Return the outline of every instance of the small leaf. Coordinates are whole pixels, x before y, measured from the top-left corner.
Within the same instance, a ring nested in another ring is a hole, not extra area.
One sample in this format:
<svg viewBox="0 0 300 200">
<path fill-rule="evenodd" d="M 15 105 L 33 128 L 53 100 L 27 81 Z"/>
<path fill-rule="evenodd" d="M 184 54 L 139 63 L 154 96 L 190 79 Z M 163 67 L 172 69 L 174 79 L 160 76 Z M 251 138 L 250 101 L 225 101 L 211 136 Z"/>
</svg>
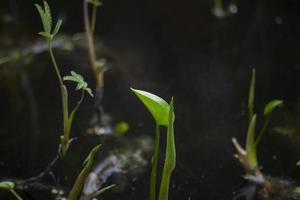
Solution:
<svg viewBox="0 0 300 200">
<path fill-rule="evenodd" d="M 49 6 L 47 2 L 48 1 L 43 1 L 44 3 L 44 20 L 46 21 L 45 25 L 46 23 L 45 31 L 49 33 L 51 33 L 52 25 L 52 20 L 51 11 Z"/>
<path fill-rule="evenodd" d="M 276 100 L 272 100 L 269 102 L 267 104 L 264 108 L 264 113 L 265 117 L 266 115 L 270 115 L 274 110 L 274 109 L 283 105 L 283 101 L 281 100 L 274 99 Z"/>
<path fill-rule="evenodd" d="M 77 83 L 75 90 L 81 90 L 81 89 L 85 91 L 91 96 L 93 97 L 93 96 L 92 92 L 90 88 L 88 88 L 88 84 L 85 81 L 82 75 L 75 73 L 77 72 L 71 71 L 71 75 L 65 76 L 63 78 L 64 81 L 72 81 L 76 83 Z"/>
<path fill-rule="evenodd" d="M 257 156 L 256 151 L 255 136 L 256 118 L 256 114 L 254 114 L 249 124 L 247 134 L 246 149 L 247 155 L 250 161 L 253 166 L 258 166 Z"/>
<path fill-rule="evenodd" d="M 138 97 L 143 103 L 152 115 L 154 119 L 158 125 L 168 126 L 168 122 L 169 112 L 170 107 L 168 103 L 160 97 L 145 91 L 139 90 L 138 90 L 131 88 L 131 89 Z"/>
<path fill-rule="evenodd" d="M 13 190 L 15 185 L 13 182 L 7 181 L 2 181 L 4 182 L 0 182 L 0 189 L 7 190 Z"/>
<path fill-rule="evenodd" d="M 39 13 L 43 26 L 45 32 L 48 32 L 46 31 L 47 27 L 47 26 L 45 18 L 45 13 L 43 9 L 40 5 L 36 4 L 35 5 Z M 50 33 L 49 31 L 48 33 Z"/>
<path fill-rule="evenodd" d="M 85 160 L 83 164 L 83 168 L 80 173 L 76 179 L 75 183 L 72 188 L 69 194 L 68 199 L 69 200 L 80 200 L 81 195 L 83 187 L 84 187 L 85 181 L 92 167 L 93 161 L 94 158 L 100 146 L 101 145 L 97 145 L 89 154 Z"/>
<path fill-rule="evenodd" d="M 57 34 L 60 29 L 62 24 L 62 20 L 60 18 L 57 22 L 55 27 L 53 33 L 52 32 L 53 37 Z"/>
</svg>

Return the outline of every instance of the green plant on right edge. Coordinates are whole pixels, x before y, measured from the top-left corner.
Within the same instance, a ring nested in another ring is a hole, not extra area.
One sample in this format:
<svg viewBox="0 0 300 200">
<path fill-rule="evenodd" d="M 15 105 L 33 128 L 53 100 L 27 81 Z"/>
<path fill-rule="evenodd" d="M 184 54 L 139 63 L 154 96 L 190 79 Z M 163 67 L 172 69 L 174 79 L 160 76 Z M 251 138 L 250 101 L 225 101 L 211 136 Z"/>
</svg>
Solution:
<svg viewBox="0 0 300 200">
<path fill-rule="evenodd" d="M 234 156 L 237 158 L 244 168 L 247 176 L 253 176 L 262 180 L 263 182 L 263 176 L 259 169 L 259 164 L 257 156 L 257 148 L 262 137 L 265 133 L 269 124 L 274 109 L 283 105 L 283 101 L 276 99 L 270 101 L 265 105 L 263 113 L 264 121 L 263 125 L 258 134 L 256 134 L 256 124 L 257 116 L 254 110 L 255 86 L 256 77 L 256 73 L 255 69 L 252 69 L 252 74 L 249 91 L 248 102 L 248 117 L 249 123 L 247 133 L 246 144 L 244 149 L 239 143 L 236 138 L 233 138 L 232 141 L 237 151 L 237 152 Z"/>
<path fill-rule="evenodd" d="M 170 180 L 172 173 L 175 168 L 176 164 L 176 154 L 174 134 L 174 125 L 175 115 L 173 105 L 173 97 L 171 100 L 170 104 L 161 98 L 155 95 L 145 91 L 133 89 L 131 89 L 137 96 L 142 102 L 149 111 L 153 117 L 156 123 L 155 139 L 154 144 L 154 150 L 152 160 L 152 166 L 150 178 L 150 200 L 156 200 L 158 195 L 158 200 L 168 200 L 168 196 Z M 160 185 L 157 183 L 158 179 L 157 175 L 159 166 L 158 165 L 158 161 L 160 145 L 160 137 L 161 135 L 160 130 L 160 126 L 167 127 L 167 136 L 165 148 L 165 156 L 164 165 L 162 168 L 162 173 Z M 159 193 L 156 192 L 157 188 L 159 188 Z"/>
</svg>

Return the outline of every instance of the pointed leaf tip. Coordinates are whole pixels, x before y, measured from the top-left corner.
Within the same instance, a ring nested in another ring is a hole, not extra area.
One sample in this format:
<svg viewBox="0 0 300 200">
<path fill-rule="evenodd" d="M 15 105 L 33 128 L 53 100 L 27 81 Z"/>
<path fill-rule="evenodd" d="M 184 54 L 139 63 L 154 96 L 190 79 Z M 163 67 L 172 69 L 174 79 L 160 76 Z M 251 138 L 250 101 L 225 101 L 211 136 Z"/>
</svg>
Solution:
<svg viewBox="0 0 300 200">
<path fill-rule="evenodd" d="M 163 99 L 160 97 L 151 93 L 141 90 L 139 90 L 131 88 L 131 89 L 137 96 L 142 102 L 149 111 L 158 125 L 168 126 L 168 122 L 170 105 Z"/>
</svg>

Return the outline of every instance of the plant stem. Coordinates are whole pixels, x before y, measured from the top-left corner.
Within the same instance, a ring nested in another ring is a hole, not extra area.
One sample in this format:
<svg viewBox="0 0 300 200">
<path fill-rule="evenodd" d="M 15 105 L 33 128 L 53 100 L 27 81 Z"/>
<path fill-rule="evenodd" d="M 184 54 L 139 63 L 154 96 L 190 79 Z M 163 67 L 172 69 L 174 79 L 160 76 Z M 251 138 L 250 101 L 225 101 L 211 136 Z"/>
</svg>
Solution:
<svg viewBox="0 0 300 200">
<path fill-rule="evenodd" d="M 97 11 L 97 6 L 94 5 L 92 10 L 91 21 L 91 33 L 93 34 L 95 30 L 96 23 Z"/>
<path fill-rule="evenodd" d="M 160 190 L 159 195 L 159 200 L 168 200 L 169 187 L 171 174 L 171 171 L 167 170 L 165 170 L 162 177 L 161 182 Z"/>
<path fill-rule="evenodd" d="M 96 85 L 99 87 L 102 87 L 103 85 L 103 75 L 102 71 L 97 69 L 96 62 L 97 62 L 95 48 L 94 44 L 94 40 L 89 19 L 88 4 L 86 0 L 83 0 L 84 4 L 83 2 L 84 21 L 85 31 L 87 40 L 89 56 L 92 69 L 95 76 L 96 81 Z"/>
<path fill-rule="evenodd" d="M 159 150 L 160 142 L 160 128 L 158 124 L 156 123 L 155 139 L 154 146 L 154 150 L 152 160 L 152 165 L 150 181 L 150 200 L 155 200 L 156 198 L 157 181 L 157 177 L 158 161 Z"/>
<path fill-rule="evenodd" d="M 52 47 L 51 41 L 49 41 L 48 44 L 48 46 L 52 62 L 54 66 L 55 70 L 56 73 L 59 81 L 61 93 L 63 114 L 63 118 L 64 134 L 67 127 L 68 117 L 68 97 L 67 90 L 64 84 L 63 85 L 63 80 L 58 66 L 53 52 Z"/>
<path fill-rule="evenodd" d="M 17 200 L 24 200 L 13 190 L 15 189 L 10 189 L 12 190 L 9 190 L 14 196 Z"/>
<path fill-rule="evenodd" d="M 264 134 L 268 126 L 270 121 L 270 117 L 268 116 L 265 120 L 263 127 L 260 132 L 255 142 L 256 147 L 257 146 L 260 140 Z"/>
</svg>

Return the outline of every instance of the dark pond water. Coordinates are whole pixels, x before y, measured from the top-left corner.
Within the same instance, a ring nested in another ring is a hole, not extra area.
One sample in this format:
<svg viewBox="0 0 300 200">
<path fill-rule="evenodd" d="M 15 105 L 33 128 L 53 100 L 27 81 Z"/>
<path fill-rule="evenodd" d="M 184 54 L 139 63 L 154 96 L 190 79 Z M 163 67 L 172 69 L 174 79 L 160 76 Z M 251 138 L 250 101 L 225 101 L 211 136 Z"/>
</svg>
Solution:
<svg viewBox="0 0 300 200">
<path fill-rule="evenodd" d="M 153 136 L 154 126 L 150 116 L 130 91 L 129 87 L 144 89 L 169 99 L 172 94 L 175 98 L 176 118 L 175 128 L 177 151 L 177 165 L 171 184 L 170 199 L 175 200 L 199 199 L 214 200 L 230 200 L 244 181 L 241 177 L 243 170 L 233 157 L 234 149 L 231 143 L 231 137 L 237 137 L 241 142 L 245 137 L 247 124 L 246 105 L 250 71 L 253 66 L 257 69 L 256 109 L 261 112 L 264 105 L 269 99 L 276 98 L 285 100 L 285 106 L 275 114 L 269 133 L 264 138 L 259 149 L 259 155 L 264 173 L 300 181 L 300 170 L 295 164 L 300 158 L 300 109 L 300 2 L 296 0 L 257 1 L 237 1 L 238 12 L 220 19 L 212 14 L 212 1 L 183 1 L 175 0 L 171 1 L 105 0 L 98 19 L 96 35 L 103 46 L 104 56 L 110 58 L 112 67 L 106 74 L 104 105 L 107 112 L 113 116 L 115 123 L 122 120 L 130 123 L 130 130 L 125 137 L 129 141 L 139 136 Z M 0 178 L 23 179 L 35 175 L 43 169 L 56 153 L 61 127 L 61 115 L 58 85 L 47 54 L 41 54 L 31 58 L 0 66 Z M 30 46 L 37 37 L 36 32 L 41 30 L 40 22 L 33 5 L 34 1 L 9 0 L 1 3 L 0 50 L 2 56 L 13 49 Z M 97 143 L 103 143 L 103 152 L 108 152 L 116 146 L 113 141 L 83 134 L 88 127 L 88 123 L 94 112 L 92 99 L 87 98 L 79 111 L 73 130 L 74 135 L 79 138 L 72 146 L 70 154 L 55 167 L 56 185 L 68 190 L 73 181 L 87 152 Z M 62 32 L 68 35 L 83 31 L 81 1 L 50 1 L 55 14 L 61 16 L 64 20 Z M 136 177 L 129 177 L 128 186 L 122 191 L 109 192 L 102 197 L 107 200 L 124 199 L 139 200 L 148 198 L 148 172 Z M 83 49 L 68 53 L 58 52 L 58 60 L 65 74 L 72 69 L 82 72 L 93 86 L 93 80 L 88 68 L 87 54 Z M 24 199 L 53 199 L 53 195 L 46 191 L 34 192 L 23 192 Z M 24 71 L 30 84 L 24 87 Z M 53 180 L 49 177 L 44 180 L 46 184 L 53 184 Z M 8 199 L 5 193 L 0 192 L 0 199 Z M 77 94 L 72 92 L 71 99 L 76 100 Z M 229 5 L 230 1 L 224 1 L 224 5 Z"/>
</svg>

